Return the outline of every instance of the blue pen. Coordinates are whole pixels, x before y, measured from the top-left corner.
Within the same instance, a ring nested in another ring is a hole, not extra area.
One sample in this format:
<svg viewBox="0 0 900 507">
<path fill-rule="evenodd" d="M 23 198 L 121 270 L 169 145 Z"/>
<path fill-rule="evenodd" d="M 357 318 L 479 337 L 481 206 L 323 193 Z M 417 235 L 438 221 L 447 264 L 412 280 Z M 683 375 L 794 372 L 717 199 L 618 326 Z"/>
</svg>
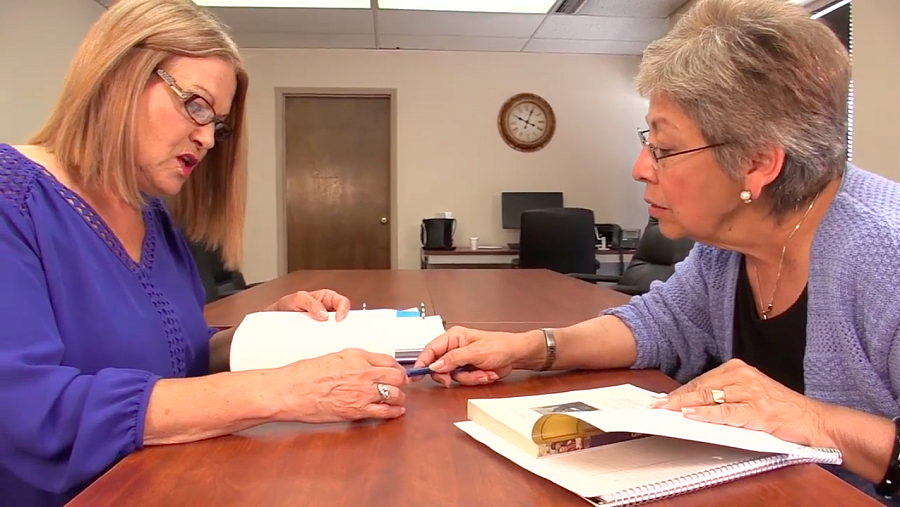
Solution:
<svg viewBox="0 0 900 507">
<path fill-rule="evenodd" d="M 434 373 L 429 367 L 422 367 L 420 368 L 410 368 L 407 372 L 408 377 L 413 377 L 417 376 L 428 375 Z M 465 365 L 455 369 L 454 372 L 467 372 L 476 371 L 479 369 L 471 365 Z"/>
</svg>

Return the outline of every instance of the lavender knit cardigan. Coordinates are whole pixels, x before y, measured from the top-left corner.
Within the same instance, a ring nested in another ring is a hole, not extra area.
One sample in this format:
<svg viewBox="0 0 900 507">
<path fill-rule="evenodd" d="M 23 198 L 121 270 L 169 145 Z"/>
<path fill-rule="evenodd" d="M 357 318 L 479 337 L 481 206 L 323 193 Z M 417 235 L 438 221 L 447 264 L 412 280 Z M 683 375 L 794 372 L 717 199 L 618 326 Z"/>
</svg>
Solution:
<svg viewBox="0 0 900 507">
<path fill-rule="evenodd" d="M 811 398 L 887 417 L 899 416 L 898 394 L 900 390 L 900 280 L 900 184 L 848 164 L 839 190 L 817 231 L 811 248 L 808 287 L 807 341 L 804 362 L 805 394 Z M 697 376 L 710 357 L 723 361 L 734 357 L 732 352 L 736 285 L 742 254 L 698 243 L 666 283 L 655 282 L 647 294 L 635 297 L 627 304 L 604 312 L 619 317 L 632 330 L 637 342 L 638 357 L 632 368 L 658 368 L 682 382 Z M 854 476 L 836 471 L 847 480 L 874 496 L 873 486 Z"/>
</svg>

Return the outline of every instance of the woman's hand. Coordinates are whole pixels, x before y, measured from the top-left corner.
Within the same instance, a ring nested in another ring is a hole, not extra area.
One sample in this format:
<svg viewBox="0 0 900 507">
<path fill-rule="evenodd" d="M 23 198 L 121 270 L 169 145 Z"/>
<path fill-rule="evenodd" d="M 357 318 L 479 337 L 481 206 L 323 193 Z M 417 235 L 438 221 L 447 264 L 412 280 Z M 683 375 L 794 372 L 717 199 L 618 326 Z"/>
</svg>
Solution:
<svg viewBox="0 0 900 507">
<path fill-rule="evenodd" d="M 348 314 L 350 307 L 349 299 L 332 290 L 322 289 L 311 292 L 301 291 L 283 297 L 268 307 L 265 311 L 293 311 L 308 312 L 313 319 L 321 321 L 328 320 L 328 311 L 335 311 L 335 317 L 338 322 L 342 321 Z"/>
<path fill-rule="evenodd" d="M 541 353 L 545 349 L 544 340 L 540 331 L 520 334 L 474 330 L 461 327 L 454 327 L 427 344 L 415 363 L 416 367 L 430 366 L 435 373 L 431 375 L 434 380 L 446 387 L 450 386 L 453 380 L 465 385 L 476 385 L 492 383 L 508 375 L 514 367 L 522 367 L 524 358 Z M 457 367 L 474 366 L 474 371 L 454 371 Z"/>
<path fill-rule="evenodd" d="M 318 423 L 346 421 L 370 418 L 387 419 L 399 417 L 404 413 L 405 394 L 400 389 L 408 383 L 407 371 L 389 355 L 378 354 L 358 349 L 347 349 L 316 358 L 296 362 L 276 370 L 278 378 L 273 384 L 283 404 L 277 416 L 278 420 Z M 378 384 L 386 385 L 389 395 L 385 400 L 379 391 Z"/>
<path fill-rule="evenodd" d="M 769 378 L 753 367 L 738 359 L 733 359 L 700 376 L 669 394 L 666 398 L 660 399 L 655 406 L 675 410 L 681 410 L 687 418 L 763 431 L 790 442 L 806 445 L 822 441 L 823 405 L 788 388 Z M 724 391 L 724 403 L 716 403 L 713 390 Z"/>
</svg>

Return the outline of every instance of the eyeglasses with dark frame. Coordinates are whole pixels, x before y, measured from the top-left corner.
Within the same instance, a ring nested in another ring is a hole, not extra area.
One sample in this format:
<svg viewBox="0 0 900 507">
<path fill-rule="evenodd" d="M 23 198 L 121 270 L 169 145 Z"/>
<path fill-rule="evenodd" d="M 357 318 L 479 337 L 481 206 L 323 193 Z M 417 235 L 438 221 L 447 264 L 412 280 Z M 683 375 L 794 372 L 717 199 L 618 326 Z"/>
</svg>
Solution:
<svg viewBox="0 0 900 507">
<path fill-rule="evenodd" d="M 199 126 L 206 126 L 213 122 L 214 126 L 215 137 L 217 141 L 222 141 L 229 138 L 232 133 L 232 127 L 224 122 L 224 117 L 216 116 L 212 105 L 203 97 L 195 93 L 183 89 L 164 69 L 159 68 L 155 70 L 158 76 L 164 80 L 180 98 L 189 117 Z"/>
<path fill-rule="evenodd" d="M 659 161 L 671 157 L 695 152 L 721 146 L 728 143 L 718 143 L 707 145 L 697 148 L 670 153 L 662 154 L 661 152 L 666 150 L 662 150 L 648 142 L 649 129 L 638 128 L 638 134 L 641 145 L 647 148 L 651 155 L 656 166 L 659 167 Z"/>
</svg>

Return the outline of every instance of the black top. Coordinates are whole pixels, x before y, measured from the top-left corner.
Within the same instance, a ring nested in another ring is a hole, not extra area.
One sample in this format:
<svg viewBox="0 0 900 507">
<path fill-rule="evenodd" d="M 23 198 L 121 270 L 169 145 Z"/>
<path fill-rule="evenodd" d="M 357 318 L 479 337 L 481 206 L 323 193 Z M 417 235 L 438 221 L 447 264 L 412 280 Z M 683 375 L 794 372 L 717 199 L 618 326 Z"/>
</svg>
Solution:
<svg viewBox="0 0 900 507">
<path fill-rule="evenodd" d="M 746 261 L 742 261 L 738 278 L 735 307 L 734 328 L 733 357 L 741 359 L 776 381 L 797 392 L 804 393 L 804 369 L 803 364 L 806 342 L 807 306 L 807 287 L 802 293 L 795 303 L 783 313 L 764 321 L 758 314 L 746 267 Z"/>
</svg>

